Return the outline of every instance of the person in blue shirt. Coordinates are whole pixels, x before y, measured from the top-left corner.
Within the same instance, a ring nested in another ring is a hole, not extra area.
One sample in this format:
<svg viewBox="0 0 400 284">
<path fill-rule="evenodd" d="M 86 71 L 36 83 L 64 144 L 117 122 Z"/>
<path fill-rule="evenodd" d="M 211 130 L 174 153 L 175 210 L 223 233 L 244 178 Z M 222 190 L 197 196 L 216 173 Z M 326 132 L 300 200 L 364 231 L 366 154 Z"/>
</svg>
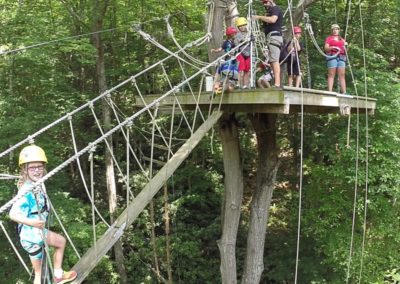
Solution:
<svg viewBox="0 0 400 284">
<path fill-rule="evenodd" d="M 215 93 L 220 94 L 223 90 L 227 93 L 233 91 L 237 82 L 238 78 L 238 70 L 237 61 L 235 57 L 235 54 L 231 52 L 236 46 L 235 43 L 235 36 L 237 32 L 236 28 L 232 27 L 228 27 L 226 30 L 226 39 L 220 48 L 209 50 L 213 53 L 224 51 L 226 55 L 224 58 L 224 62 L 218 67 L 216 75 L 214 81 L 214 89 Z"/>
<path fill-rule="evenodd" d="M 45 190 L 35 190 L 35 182 L 39 181 L 46 173 L 45 166 L 47 162 L 47 158 L 42 148 L 35 145 L 29 145 L 22 150 L 19 156 L 19 164 L 21 171 L 21 181 L 18 183 L 19 193 L 23 195 L 13 204 L 9 215 L 12 220 L 18 223 L 18 229 L 20 242 L 25 251 L 29 254 L 35 275 L 33 284 L 41 284 L 41 266 L 43 257 L 44 241 L 50 247 L 54 247 L 53 269 L 54 267 L 54 282 L 58 284 L 66 283 L 75 279 L 78 274 L 74 271 L 64 272 L 62 268 L 63 257 L 66 244 L 66 239 L 62 236 L 45 228 L 46 221 L 49 213 L 50 208 Z"/>
</svg>

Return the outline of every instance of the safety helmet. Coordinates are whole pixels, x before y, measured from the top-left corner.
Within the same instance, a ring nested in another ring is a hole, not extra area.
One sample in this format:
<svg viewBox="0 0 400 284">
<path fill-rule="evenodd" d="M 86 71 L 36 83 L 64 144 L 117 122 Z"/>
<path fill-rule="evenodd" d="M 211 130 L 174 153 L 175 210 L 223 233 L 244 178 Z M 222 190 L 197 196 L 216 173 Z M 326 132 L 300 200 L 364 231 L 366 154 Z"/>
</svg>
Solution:
<svg viewBox="0 0 400 284">
<path fill-rule="evenodd" d="M 336 29 L 340 29 L 339 25 L 337 24 L 332 24 L 331 26 L 331 30 Z"/>
<path fill-rule="evenodd" d="M 293 28 L 293 32 L 294 34 L 299 33 L 303 32 L 302 31 L 301 27 L 297 26 L 294 26 Z"/>
<path fill-rule="evenodd" d="M 243 17 L 238 17 L 240 18 L 237 18 L 235 22 L 237 27 L 247 25 L 247 19 Z"/>
<path fill-rule="evenodd" d="M 226 30 L 226 36 L 230 36 L 236 34 L 237 32 L 236 28 L 232 27 L 228 27 Z"/>
<path fill-rule="evenodd" d="M 22 149 L 19 156 L 19 166 L 26 163 L 33 162 L 42 162 L 47 163 L 47 158 L 44 151 L 41 147 L 34 145 L 29 145 Z"/>
</svg>

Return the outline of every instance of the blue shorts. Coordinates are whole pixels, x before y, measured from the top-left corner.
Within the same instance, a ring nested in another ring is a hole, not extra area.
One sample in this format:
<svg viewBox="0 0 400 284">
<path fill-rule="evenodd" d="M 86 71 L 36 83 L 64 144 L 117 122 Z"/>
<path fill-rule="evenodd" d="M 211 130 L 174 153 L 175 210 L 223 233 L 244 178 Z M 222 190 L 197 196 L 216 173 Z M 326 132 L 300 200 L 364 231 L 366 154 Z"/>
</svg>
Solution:
<svg viewBox="0 0 400 284">
<path fill-rule="evenodd" d="M 346 61 L 345 57 L 334 57 L 336 58 L 331 58 L 327 59 L 327 65 L 328 69 L 335 68 L 345 68 L 346 66 Z"/>
</svg>

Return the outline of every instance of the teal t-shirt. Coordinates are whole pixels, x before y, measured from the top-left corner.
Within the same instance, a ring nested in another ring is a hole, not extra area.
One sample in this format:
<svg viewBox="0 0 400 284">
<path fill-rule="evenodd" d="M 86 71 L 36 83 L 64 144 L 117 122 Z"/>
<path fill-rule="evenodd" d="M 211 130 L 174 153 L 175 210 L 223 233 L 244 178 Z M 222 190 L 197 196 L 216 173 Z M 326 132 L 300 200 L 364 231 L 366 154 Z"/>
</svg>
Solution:
<svg viewBox="0 0 400 284">
<path fill-rule="evenodd" d="M 14 215 L 19 214 L 26 217 L 30 219 L 42 219 L 47 220 L 48 214 L 48 206 L 46 196 L 41 192 L 37 193 L 38 203 L 35 198 L 35 194 L 33 192 L 34 187 L 32 181 L 26 181 L 19 190 L 22 191 L 27 191 L 22 198 L 19 199 L 15 202 L 10 211 L 10 215 Z M 43 233 L 46 233 L 41 229 L 37 228 L 23 224 L 19 224 L 20 234 L 20 241 L 28 241 L 32 243 L 41 244 L 43 241 Z M 39 215 L 38 212 L 42 212 Z"/>
</svg>

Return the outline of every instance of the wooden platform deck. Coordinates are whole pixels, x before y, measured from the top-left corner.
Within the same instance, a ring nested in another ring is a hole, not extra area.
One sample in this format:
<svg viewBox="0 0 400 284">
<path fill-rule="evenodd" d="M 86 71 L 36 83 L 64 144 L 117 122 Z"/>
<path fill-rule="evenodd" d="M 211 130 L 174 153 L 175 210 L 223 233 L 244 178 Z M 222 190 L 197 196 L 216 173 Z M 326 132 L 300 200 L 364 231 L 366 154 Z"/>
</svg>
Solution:
<svg viewBox="0 0 400 284">
<path fill-rule="evenodd" d="M 236 90 L 232 93 L 216 96 L 211 100 L 211 92 L 206 92 L 194 95 L 187 93 L 177 93 L 175 96 L 171 95 L 161 101 L 159 105 L 160 110 L 167 112 L 171 110 L 176 96 L 183 110 L 195 110 L 197 101 L 201 110 L 209 110 L 211 104 L 213 109 L 218 108 L 220 103 L 221 110 L 231 112 L 240 112 L 275 113 L 288 114 L 301 112 L 302 104 L 304 113 L 336 113 L 341 114 L 356 113 L 357 109 L 361 113 L 374 114 L 377 100 L 374 98 L 370 98 L 351 96 L 346 96 L 333 92 L 323 91 L 311 89 L 303 89 L 291 87 L 284 87 L 283 90 L 270 89 Z M 158 95 L 146 95 L 144 103 L 140 98 L 136 98 L 136 107 L 142 107 L 160 96 Z"/>
</svg>

